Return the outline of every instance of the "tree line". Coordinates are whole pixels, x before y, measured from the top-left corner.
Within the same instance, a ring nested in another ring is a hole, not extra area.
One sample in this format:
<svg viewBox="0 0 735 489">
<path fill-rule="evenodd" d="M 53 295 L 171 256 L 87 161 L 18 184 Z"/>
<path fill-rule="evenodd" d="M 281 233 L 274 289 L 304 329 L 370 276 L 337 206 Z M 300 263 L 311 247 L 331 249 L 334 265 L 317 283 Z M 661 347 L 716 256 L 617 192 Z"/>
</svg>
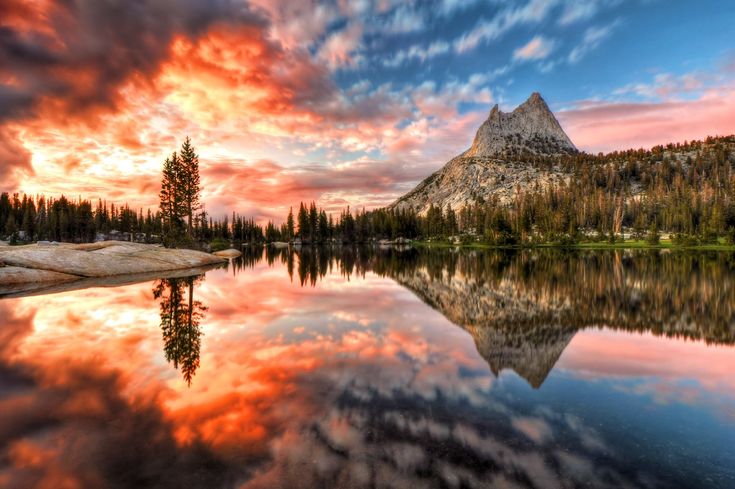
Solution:
<svg viewBox="0 0 735 489">
<path fill-rule="evenodd" d="M 79 243 L 114 237 L 152 243 L 163 242 L 169 225 L 160 210 L 131 209 L 128 204 L 118 205 L 100 199 L 95 203 L 88 199 L 70 199 L 63 195 L 57 198 L 42 195 L 12 194 L 5 192 L 0 195 L 0 236 L 12 242 L 53 241 Z M 203 213 L 199 213 L 192 227 L 193 242 L 207 242 L 218 239 L 232 239 L 236 237 L 245 242 L 260 242 L 264 241 L 263 228 L 250 219 L 234 214 L 235 218 L 231 221 L 227 218 L 214 219 Z M 179 229 L 176 234 L 186 237 L 186 232 Z M 188 228 L 188 224 L 184 222 L 184 229 Z"/>
<path fill-rule="evenodd" d="M 594 155 L 583 153 L 559 157 L 524 155 L 523 161 L 541 168 L 557 170 L 563 177 L 543 188 L 537 185 L 516 189 L 511 202 L 500 202 L 497 198 L 479 199 L 460 209 L 432 205 L 423 215 L 413 209 L 391 208 L 353 211 L 348 207 L 335 216 L 313 203 L 301 203 L 295 213 L 292 207 L 281 224 L 270 221 L 263 225 L 236 213 L 214 220 L 202 207 L 198 156 L 189 138 L 164 162 L 159 208 L 155 210 L 131 209 L 128 205 L 116 206 L 101 200 L 94 205 L 88 200 L 2 193 L 0 197 L 0 225 L 6 239 L 25 240 L 89 241 L 115 230 L 141 240 L 164 243 L 169 246 L 196 246 L 214 241 L 257 244 L 278 241 L 363 243 L 378 239 L 450 239 L 499 245 L 530 244 L 544 242 L 574 242 L 584 239 L 618 240 L 625 234 L 654 241 L 661 231 L 671 233 L 674 240 L 686 244 L 715 242 L 722 236 L 735 243 L 735 135 L 655 147 L 650 150 L 633 150 Z"/>
</svg>

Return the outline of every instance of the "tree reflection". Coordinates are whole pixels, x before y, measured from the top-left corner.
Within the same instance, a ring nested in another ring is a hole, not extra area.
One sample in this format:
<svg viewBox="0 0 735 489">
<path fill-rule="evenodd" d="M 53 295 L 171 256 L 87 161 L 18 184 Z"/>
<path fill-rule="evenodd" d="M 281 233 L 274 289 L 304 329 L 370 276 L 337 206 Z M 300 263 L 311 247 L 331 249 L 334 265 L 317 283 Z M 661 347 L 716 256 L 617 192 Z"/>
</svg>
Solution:
<svg viewBox="0 0 735 489">
<path fill-rule="evenodd" d="M 471 334 L 478 350 L 495 374 L 506 368 L 514 370 L 534 387 L 539 387 L 577 331 L 594 327 L 644 332 L 665 336 L 702 340 L 708 343 L 735 344 L 735 255 L 727 253 L 699 253 L 644 251 L 476 250 L 334 246 L 305 246 L 297 249 L 286 247 L 249 248 L 231 264 L 235 273 L 254 267 L 263 260 L 269 267 L 281 263 L 293 281 L 295 274 L 301 287 L 314 287 L 327 275 L 336 272 L 348 280 L 370 273 L 390 278 L 411 291 L 425 303 Z M 180 367 L 189 384 L 199 363 L 200 334 L 198 324 L 206 308 L 193 299 L 193 288 L 198 278 L 160 280 L 153 292 L 161 299 L 161 322 L 167 359 Z M 189 285 L 187 304 L 184 288 Z"/>
<path fill-rule="evenodd" d="M 194 287 L 202 282 L 204 275 L 190 277 L 161 279 L 155 282 L 153 290 L 154 298 L 160 301 L 160 315 L 165 357 L 167 361 L 172 362 L 175 368 L 180 369 L 184 380 L 190 385 L 200 363 L 201 333 L 200 322 L 204 317 L 204 313 L 208 308 L 199 301 L 194 299 Z"/>
<path fill-rule="evenodd" d="M 512 250 L 382 249 L 375 247 L 305 247 L 297 252 L 285 249 L 282 253 L 297 254 L 299 283 L 303 286 L 313 286 L 334 268 L 344 277 L 363 276 L 368 272 L 388 277 L 410 290 L 424 302 L 472 335 L 478 350 L 495 374 L 506 368 L 514 370 L 534 387 L 540 387 L 576 332 L 584 328 L 598 327 L 651 333 L 657 335 L 701 340 L 717 344 L 735 344 L 735 275 L 733 271 L 734 255 L 725 253 L 632 252 L 628 251 L 576 252 L 553 250 Z"/>
<path fill-rule="evenodd" d="M 512 250 L 382 249 L 374 247 L 312 247 L 297 251 L 300 284 L 313 286 L 334 268 L 347 278 L 364 275 L 368 272 L 387 277 L 410 289 L 430 305 L 444 313 L 455 323 L 483 327 L 523 328 L 552 323 L 575 329 L 597 326 L 639 331 L 649 331 L 655 334 L 704 340 L 708 343 L 735 343 L 735 255 L 728 253 L 714 253 L 604 251 Z"/>
</svg>

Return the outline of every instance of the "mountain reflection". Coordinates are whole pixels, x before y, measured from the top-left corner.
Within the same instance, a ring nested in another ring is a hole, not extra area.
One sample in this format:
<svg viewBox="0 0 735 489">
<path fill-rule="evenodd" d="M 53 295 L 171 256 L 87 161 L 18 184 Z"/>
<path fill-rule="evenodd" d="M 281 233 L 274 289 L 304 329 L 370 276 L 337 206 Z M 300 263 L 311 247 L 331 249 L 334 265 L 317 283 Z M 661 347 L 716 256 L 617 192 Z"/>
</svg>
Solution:
<svg viewBox="0 0 735 489">
<path fill-rule="evenodd" d="M 265 257 L 270 265 L 278 260 L 286 265 L 292 275 L 295 261 L 299 284 L 312 287 L 335 268 L 348 278 L 370 272 L 392 279 L 418 296 L 424 302 L 472 335 L 478 351 L 496 376 L 504 369 L 512 369 L 536 388 L 540 387 L 577 331 L 594 327 L 651 333 L 664 336 L 702 340 L 709 344 L 735 344 L 735 281 L 732 275 L 734 255 L 719 253 L 651 252 L 612 251 L 602 252 L 568 252 L 552 250 L 488 251 L 404 249 L 304 247 L 298 251 L 272 248 L 251 250 L 232 265 L 237 269 L 253 265 Z"/>
<path fill-rule="evenodd" d="M 194 300 L 194 287 L 202 282 L 204 275 L 190 277 L 161 279 L 154 282 L 153 293 L 154 298 L 160 301 L 160 325 L 162 333 L 166 360 L 173 363 L 175 368 L 180 368 L 184 380 L 190 385 L 200 362 L 201 334 L 200 323 L 207 308 L 198 300 Z"/>
</svg>

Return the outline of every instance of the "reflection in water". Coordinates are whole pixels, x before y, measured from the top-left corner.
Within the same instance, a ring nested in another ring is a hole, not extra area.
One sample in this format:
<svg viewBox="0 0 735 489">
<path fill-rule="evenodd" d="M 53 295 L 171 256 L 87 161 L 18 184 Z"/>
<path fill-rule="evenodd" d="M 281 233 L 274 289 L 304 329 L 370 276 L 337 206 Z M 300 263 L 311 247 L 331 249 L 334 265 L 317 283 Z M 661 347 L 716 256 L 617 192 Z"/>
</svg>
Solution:
<svg viewBox="0 0 735 489">
<path fill-rule="evenodd" d="M 194 286 L 202 282 L 204 275 L 190 277 L 161 279 L 154 282 L 153 293 L 154 298 L 160 301 L 160 325 L 163 337 L 164 349 L 166 360 L 173 363 L 175 369 L 180 367 L 185 382 L 190 385 L 199 365 L 200 359 L 201 337 L 200 323 L 207 308 L 198 300 L 194 300 Z"/>
<path fill-rule="evenodd" d="M 0 301 L 0 488 L 80 487 L 304 488 L 313 487 L 698 488 L 735 487 L 735 394 L 733 333 L 734 275 L 729 255 L 621 253 L 493 252 L 305 248 L 296 252 L 275 248 L 248 251 L 243 258 L 201 277 L 149 283 Z M 166 364 L 165 357 L 183 370 L 183 376 Z"/>
<path fill-rule="evenodd" d="M 413 292 L 426 303 L 472 335 L 478 350 L 496 376 L 504 369 L 512 369 L 536 388 L 540 387 L 577 331 L 592 327 L 644 332 L 672 337 L 702 340 L 712 344 L 735 344 L 735 281 L 732 275 L 734 257 L 729 254 L 612 251 L 580 253 L 548 250 L 538 251 L 485 252 L 452 250 L 305 247 L 299 250 L 266 248 L 265 256 L 270 266 L 278 259 L 293 269 L 294 255 L 298 256 L 298 278 L 302 286 L 314 286 L 334 268 L 347 278 L 355 275 L 364 277 L 367 272 L 389 277 Z M 235 267 L 253 266 L 265 255 L 261 249 L 251 249 Z"/>
</svg>

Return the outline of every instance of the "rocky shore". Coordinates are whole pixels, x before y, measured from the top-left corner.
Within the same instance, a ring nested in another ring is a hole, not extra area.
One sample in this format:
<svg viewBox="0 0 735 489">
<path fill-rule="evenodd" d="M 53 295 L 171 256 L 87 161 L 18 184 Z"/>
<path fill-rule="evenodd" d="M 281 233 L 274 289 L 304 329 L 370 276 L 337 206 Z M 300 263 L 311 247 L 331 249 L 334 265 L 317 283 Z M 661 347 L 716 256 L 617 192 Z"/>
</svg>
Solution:
<svg viewBox="0 0 735 489">
<path fill-rule="evenodd" d="M 227 262 L 225 258 L 202 252 L 184 249 L 169 249 L 154 245 L 115 241 L 74 245 L 65 243 L 53 244 L 38 244 L 14 247 L 0 247 L 0 296 L 38 289 L 44 289 L 61 284 L 75 283 L 80 281 L 102 285 L 106 278 L 115 277 L 117 283 L 122 278 L 129 276 L 149 277 L 189 269 L 199 269 L 217 265 Z"/>
</svg>

